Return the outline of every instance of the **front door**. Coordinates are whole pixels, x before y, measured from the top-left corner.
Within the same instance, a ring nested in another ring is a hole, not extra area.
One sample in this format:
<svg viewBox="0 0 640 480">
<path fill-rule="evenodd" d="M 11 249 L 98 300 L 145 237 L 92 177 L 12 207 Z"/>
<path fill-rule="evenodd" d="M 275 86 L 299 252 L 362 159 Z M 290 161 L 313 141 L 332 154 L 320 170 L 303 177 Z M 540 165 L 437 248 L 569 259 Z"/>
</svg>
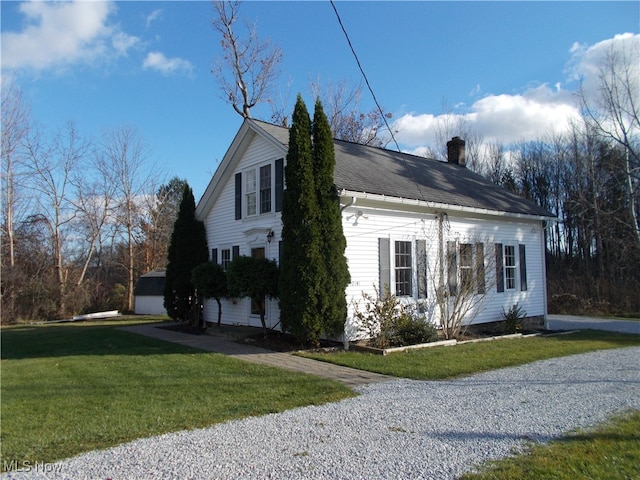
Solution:
<svg viewBox="0 0 640 480">
<path fill-rule="evenodd" d="M 264 297 L 260 298 L 252 298 L 251 307 L 251 315 L 260 315 L 263 310 L 265 306 L 265 301 Z M 265 258 L 265 250 L 264 246 L 259 248 L 251 248 L 251 257 L 260 259 Z"/>
</svg>

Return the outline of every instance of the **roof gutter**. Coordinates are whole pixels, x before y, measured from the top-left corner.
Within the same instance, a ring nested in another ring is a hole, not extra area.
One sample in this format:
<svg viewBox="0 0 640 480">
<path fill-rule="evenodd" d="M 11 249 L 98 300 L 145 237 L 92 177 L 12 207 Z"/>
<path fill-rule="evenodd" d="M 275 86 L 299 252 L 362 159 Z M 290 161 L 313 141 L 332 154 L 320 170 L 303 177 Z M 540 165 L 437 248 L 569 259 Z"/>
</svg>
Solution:
<svg viewBox="0 0 640 480">
<path fill-rule="evenodd" d="M 436 202 L 429 202 L 421 200 L 399 197 L 395 197 L 379 194 L 373 194 L 365 192 L 356 192 L 343 189 L 339 191 L 340 197 L 345 196 L 352 198 L 351 202 L 343 207 L 342 210 L 355 203 L 357 199 L 361 199 L 386 203 L 393 205 L 401 205 L 419 207 L 436 211 L 448 211 L 472 214 L 477 215 L 486 215 L 522 219 L 542 221 L 557 221 L 557 217 L 541 215 L 535 215 L 472 207 L 448 204 Z"/>
</svg>

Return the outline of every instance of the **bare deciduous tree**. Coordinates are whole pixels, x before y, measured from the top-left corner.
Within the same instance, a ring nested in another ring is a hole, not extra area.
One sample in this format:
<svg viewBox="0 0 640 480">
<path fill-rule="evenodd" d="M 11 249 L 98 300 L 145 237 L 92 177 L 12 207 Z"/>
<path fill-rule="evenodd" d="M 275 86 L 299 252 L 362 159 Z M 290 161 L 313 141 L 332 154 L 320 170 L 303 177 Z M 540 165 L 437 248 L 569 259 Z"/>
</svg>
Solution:
<svg viewBox="0 0 640 480">
<path fill-rule="evenodd" d="M 140 242 L 140 225 L 139 218 L 145 195 L 149 194 L 149 185 L 154 184 L 151 180 L 154 171 L 146 164 L 149 154 L 149 150 L 144 140 L 135 128 L 124 126 L 105 132 L 102 144 L 102 155 L 111 173 L 110 182 L 116 186 L 116 203 L 118 224 L 122 227 L 126 252 L 123 266 L 127 275 L 126 297 L 125 308 L 129 311 L 133 310 L 133 293 L 136 274 L 135 245 Z"/>
<path fill-rule="evenodd" d="M 384 147 L 390 140 L 390 136 L 385 134 L 386 129 L 385 118 L 391 118 L 391 113 L 382 114 L 376 109 L 363 113 L 359 107 L 362 95 L 362 86 L 350 87 L 344 80 L 336 84 L 329 82 L 323 86 L 320 79 L 311 82 L 311 91 L 313 96 L 320 99 L 324 107 L 334 138 L 361 144 L 380 147 Z"/>
<path fill-rule="evenodd" d="M 23 151 L 22 146 L 29 127 L 29 108 L 24 99 L 21 90 L 13 81 L 3 79 L 2 85 L 1 114 L 2 123 L 1 134 L 1 189 L 0 203 L 2 207 L 2 233 L 0 262 L 3 268 L 2 275 L 2 307 L 3 317 L 12 321 L 16 319 L 16 303 L 17 290 L 15 266 L 15 218 L 19 200 L 17 179 L 19 175 L 18 168 Z"/>
<path fill-rule="evenodd" d="M 631 225 L 638 247 L 640 247 L 640 217 L 638 211 L 640 207 L 640 199 L 638 193 L 638 184 L 640 180 L 640 152 L 638 148 L 640 144 L 640 86 L 638 80 L 640 73 L 640 43 L 633 37 L 629 43 L 622 43 L 618 50 L 612 44 L 603 61 L 599 66 L 595 92 L 587 91 L 583 83 L 578 93 L 585 119 L 598 134 L 620 145 L 625 150 L 624 175 L 624 184 L 628 197 L 628 208 L 633 225 Z"/>
<path fill-rule="evenodd" d="M 49 142 L 36 132 L 32 132 L 27 136 L 26 145 L 28 158 L 24 165 L 27 175 L 28 187 L 33 193 L 34 199 L 38 206 L 37 213 L 32 218 L 46 225 L 49 233 L 51 257 L 55 274 L 54 279 L 57 289 L 56 316 L 66 315 L 66 302 L 69 273 L 65 259 L 65 242 L 67 238 L 65 229 L 74 219 L 78 212 L 72 201 L 72 179 L 84 160 L 88 150 L 88 142 L 79 136 L 74 123 L 68 123 L 64 131 L 58 134 Z"/>
<path fill-rule="evenodd" d="M 435 291 L 435 297 L 426 301 L 437 311 L 443 336 L 447 339 L 453 339 L 459 337 L 480 311 L 488 294 L 496 285 L 495 257 L 492 253 L 494 244 L 478 236 L 471 235 L 461 239 L 451 235 L 446 214 L 441 213 L 437 215 L 435 236 L 430 243 L 430 248 L 436 251 L 429 254 L 432 261 L 427 265 L 428 279 Z"/>
<path fill-rule="evenodd" d="M 80 257 L 82 266 L 77 276 L 76 285 L 81 285 L 85 279 L 88 268 L 92 261 L 96 249 L 100 246 L 105 227 L 113 215 L 113 206 L 116 190 L 116 186 L 111 177 L 111 166 L 106 162 L 103 156 L 97 152 L 93 154 L 92 164 L 93 176 L 89 176 L 87 171 L 77 172 L 72 181 L 75 187 L 75 197 L 73 202 L 77 210 L 77 217 L 76 222 L 78 233 L 83 232 L 85 237 Z"/>
<path fill-rule="evenodd" d="M 3 81 L 2 89 L 1 110 L 2 125 L 1 134 L 2 182 L 2 197 L 1 202 L 3 206 L 3 220 L 2 224 L 4 238 L 2 243 L 7 249 L 6 257 L 9 267 L 13 267 L 15 263 L 14 246 L 14 218 L 16 203 L 16 162 L 21 154 L 23 141 L 27 134 L 29 125 L 29 108 L 24 99 L 21 89 L 12 81 Z"/>
<path fill-rule="evenodd" d="M 237 113 L 245 118 L 251 118 L 251 109 L 259 103 L 268 100 L 272 86 L 279 74 L 279 68 L 283 55 L 280 49 L 268 40 L 260 41 L 257 35 L 256 27 L 245 24 L 248 36 L 244 41 L 234 28 L 239 18 L 240 1 L 213 1 L 218 16 L 213 22 L 213 26 L 222 35 L 221 44 L 224 56 L 218 60 L 212 72 L 215 76 L 222 91 L 223 99 L 229 101 Z"/>
</svg>

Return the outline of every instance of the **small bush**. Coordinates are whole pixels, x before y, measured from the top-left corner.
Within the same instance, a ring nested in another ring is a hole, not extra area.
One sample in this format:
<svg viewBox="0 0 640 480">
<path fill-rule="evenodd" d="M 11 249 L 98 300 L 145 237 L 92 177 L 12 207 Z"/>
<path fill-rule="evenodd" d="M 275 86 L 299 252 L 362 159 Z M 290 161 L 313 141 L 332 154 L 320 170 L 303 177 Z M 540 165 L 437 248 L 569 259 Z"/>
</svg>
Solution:
<svg viewBox="0 0 640 480">
<path fill-rule="evenodd" d="M 502 314 L 505 321 L 505 334 L 514 334 L 520 332 L 522 329 L 522 321 L 527 315 L 526 311 L 525 311 L 516 303 L 506 311 L 502 308 Z"/>
<path fill-rule="evenodd" d="M 385 348 L 393 346 L 402 346 L 438 340 L 438 333 L 436 327 L 426 321 L 423 316 L 414 315 L 407 306 L 402 305 L 396 296 L 390 293 L 388 286 L 381 298 L 376 289 L 377 298 L 363 292 L 365 303 L 364 310 L 356 309 L 355 318 L 360 322 L 360 331 L 369 338 L 369 344 L 377 348 Z"/>
<path fill-rule="evenodd" d="M 407 313 L 403 313 L 396 318 L 392 325 L 392 330 L 389 341 L 392 346 L 401 346 L 424 343 L 435 341 L 439 339 L 437 328 L 433 324 L 427 323 L 423 317 L 416 317 Z"/>
</svg>

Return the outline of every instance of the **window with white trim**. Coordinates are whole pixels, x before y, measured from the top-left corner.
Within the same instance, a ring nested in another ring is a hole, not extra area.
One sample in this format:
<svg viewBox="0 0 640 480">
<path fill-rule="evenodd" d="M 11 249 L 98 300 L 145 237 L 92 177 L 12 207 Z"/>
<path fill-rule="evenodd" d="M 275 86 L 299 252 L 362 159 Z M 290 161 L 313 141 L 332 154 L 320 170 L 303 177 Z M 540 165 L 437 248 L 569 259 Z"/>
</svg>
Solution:
<svg viewBox="0 0 640 480">
<path fill-rule="evenodd" d="M 271 212 L 272 198 L 272 183 L 271 164 L 261 166 L 259 171 L 260 173 L 259 181 L 260 183 L 260 213 L 266 213 Z"/>
<path fill-rule="evenodd" d="M 473 245 L 468 243 L 461 243 L 459 246 L 459 267 L 460 283 L 461 287 L 467 291 L 473 287 L 474 272 L 473 271 Z"/>
<path fill-rule="evenodd" d="M 507 290 L 514 290 L 518 289 L 518 277 L 519 279 L 519 287 L 520 291 L 525 291 L 528 289 L 526 260 L 526 245 L 515 243 L 511 244 L 495 243 L 496 272 L 496 287 L 498 294 Z"/>
<path fill-rule="evenodd" d="M 412 241 L 395 241 L 395 294 L 398 296 L 408 296 L 412 295 Z"/>
<path fill-rule="evenodd" d="M 447 244 L 447 261 L 448 283 L 450 294 L 455 296 L 461 291 L 464 295 L 475 294 L 481 294 L 485 293 L 485 272 L 484 245 L 482 242 L 470 243 L 460 243 L 456 245 L 456 241 L 449 241 Z"/>
<path fill-rule="evenodd" d="M 506 290 L 514 290 L 516 287 L 516 271 L 517 267 L 516 260 L 516 250 L 514 245 L 504 245 L 504 265 L 505 287 Z"/>
<path fill-rule="evenodd" d="M 282 201 L 284 186 L 284 159 L 282 158 L 249 168 L 235 174 L 235 219 L 239 220 L 245 218 L 273 212 L 280 212 L 282 208 Z"/>
<path fill-rule="evenodd" d="M 224 271 L 226 271 L 228 266 L 231 261 L 231 249 L 222 249 L 221 252 L 221 265 Z"/>
<path fill-rule="evenodd" d="M 256 175 L 256 169 L 246 170 L 245 175 L 245 183 L 244 187 L 245 197 L 245 216 L 251 216 L 256 215 L 257 211 L 257 194 L 256 190 L 257 186 Z"/>
</svg>

